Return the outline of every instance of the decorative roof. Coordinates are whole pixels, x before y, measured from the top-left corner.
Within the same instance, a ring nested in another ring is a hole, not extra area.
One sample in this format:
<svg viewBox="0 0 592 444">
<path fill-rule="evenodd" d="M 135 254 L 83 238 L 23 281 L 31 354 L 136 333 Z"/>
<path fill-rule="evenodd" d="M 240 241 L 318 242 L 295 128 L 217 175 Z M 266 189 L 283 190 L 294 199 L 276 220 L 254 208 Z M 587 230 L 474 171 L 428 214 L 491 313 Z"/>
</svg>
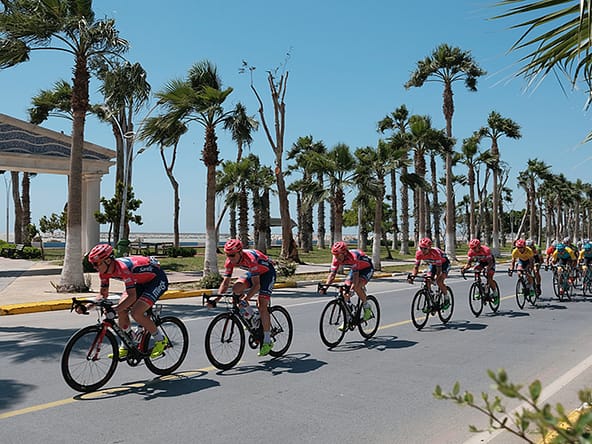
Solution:
<svg viewBox="0 0 592 444">
<path fill-rule="evenodd" d="M 49 156 L 55 158 L 69 158 L 70 154 L 70 150 L 71 138 L 63 134 L 43 128 L 39 126 L 4 115 L 0 113 L 0 155 L 5 154 L 29 154 L 41 156 Z M 85 142 L 83 152 L 83 159 L 90 160 L 108 161 L 115 156 L 115 152 L 106 148 L 87 142 Z"/>
</svg>

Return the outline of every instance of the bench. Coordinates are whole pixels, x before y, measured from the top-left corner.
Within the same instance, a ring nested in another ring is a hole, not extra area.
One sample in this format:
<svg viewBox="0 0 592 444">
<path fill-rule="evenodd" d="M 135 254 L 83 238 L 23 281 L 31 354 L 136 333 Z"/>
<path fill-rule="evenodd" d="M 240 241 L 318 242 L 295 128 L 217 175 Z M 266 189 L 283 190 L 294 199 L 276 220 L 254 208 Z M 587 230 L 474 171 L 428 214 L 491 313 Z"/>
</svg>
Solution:
<svg viewBox="0 0 592 444">
<path fill-rule="evenodd" d="M 164 255 L 167 249 L 167 248 L 171 248 L 174 246 L 174 242 L 154 242 L 134 241 L 129 244 L 129 254 L 158 255 Z"/>
<path fill-rule="evenodd" d="M 10 246 L 4 247 L 0 252 L 0 256 L 10 258 L 19 258 L 23 256 L 23 252 L 25 245 L 23 244 L 16 244 L 14 247 Z"/>
</svg>

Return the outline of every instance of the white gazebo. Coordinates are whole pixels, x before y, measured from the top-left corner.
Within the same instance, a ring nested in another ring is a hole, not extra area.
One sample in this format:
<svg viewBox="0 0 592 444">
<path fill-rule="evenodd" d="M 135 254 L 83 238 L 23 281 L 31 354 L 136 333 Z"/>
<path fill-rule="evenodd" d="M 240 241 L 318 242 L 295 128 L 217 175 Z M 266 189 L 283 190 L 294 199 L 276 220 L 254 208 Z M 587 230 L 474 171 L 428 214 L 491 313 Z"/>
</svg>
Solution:
<svg viewBox="0 0 592 444">
<path fill-rule="evenodd" d="M 71 138 L 65 135 L 0 113 L 0 170 L 52 174 L 69 175 L 69 169 Z M 100 210 L 100 185 L 102 176 L 109 173 L 109 169 L 115 162 L 111 160 L 116 157 L 117 152 L 85 141 L 83 150 L 82 191 L 82 245 L 83 251 L 87 251 L 100 240 L 100 227 L 94 217 L 94 213 Z"/>
</svg>

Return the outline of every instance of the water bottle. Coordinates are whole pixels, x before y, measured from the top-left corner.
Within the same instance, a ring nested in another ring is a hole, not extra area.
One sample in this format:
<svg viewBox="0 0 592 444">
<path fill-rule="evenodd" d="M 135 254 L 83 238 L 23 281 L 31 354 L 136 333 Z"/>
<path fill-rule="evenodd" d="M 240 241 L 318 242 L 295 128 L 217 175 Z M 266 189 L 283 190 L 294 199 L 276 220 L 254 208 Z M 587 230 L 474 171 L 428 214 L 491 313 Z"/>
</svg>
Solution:
<svg viewBox="0 0 592 444">
<path fill-rule="evenodd" d="M 131 333 L 132 339 L 133 339 L 135 343 L 140 343 L 143 336 L 144 330 L 142 326 L 138 326 L 134 328 L 133 328 Z"/>
<path fill-rule="evenodd" d="M 251 324 L 254 329 L 256 329 L 259 327 L 260 321 L 260 314 L 258 310 L 254 310 L 253 316 L 252 316 L 251 320 Z"/>
<path fill-rule="evenodd" d="M 241 300 L 239 304 L 239 312 L 243 318 L 247 320 L 251 318 L 253 314 L 253 309 L 247 301 L 243 300 Z"/>
</svg>

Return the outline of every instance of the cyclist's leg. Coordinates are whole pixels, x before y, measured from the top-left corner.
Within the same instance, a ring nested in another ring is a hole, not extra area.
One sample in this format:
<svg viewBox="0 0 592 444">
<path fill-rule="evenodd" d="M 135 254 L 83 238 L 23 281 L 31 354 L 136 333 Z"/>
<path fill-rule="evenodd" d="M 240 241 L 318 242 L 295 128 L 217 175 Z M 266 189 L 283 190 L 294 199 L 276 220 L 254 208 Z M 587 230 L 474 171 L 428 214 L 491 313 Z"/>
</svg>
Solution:
<svg viewBox="0 0 592 444">
<path fill-rule="evenodd" d="M 446 277 L 447 278 L 450 267 L 450 261 L 448 260 L 440 267 L 435 267 L 439 272 L 436 276 L 436 282 L 439 288 L 442 295 L 447 295 L 447 289 L 445 281 Z"/>
<path fill-rule="evenodd" d="M 267 355 L 271 350 L 273 346 L 270 333 L 271 327 L 270 316 L 268 308 L 270 299 L 275 281 L 276 274 L 274 269 L 272 267 L 269 271 L 259 276 L 253 276 L 252 278 L 255 284 L 258 278 L 260 287 L 258 297 L 259 312 L 261 317 L 261 323 L 264 337 L 259 354 L 261 356 Z"/>
</svg>

